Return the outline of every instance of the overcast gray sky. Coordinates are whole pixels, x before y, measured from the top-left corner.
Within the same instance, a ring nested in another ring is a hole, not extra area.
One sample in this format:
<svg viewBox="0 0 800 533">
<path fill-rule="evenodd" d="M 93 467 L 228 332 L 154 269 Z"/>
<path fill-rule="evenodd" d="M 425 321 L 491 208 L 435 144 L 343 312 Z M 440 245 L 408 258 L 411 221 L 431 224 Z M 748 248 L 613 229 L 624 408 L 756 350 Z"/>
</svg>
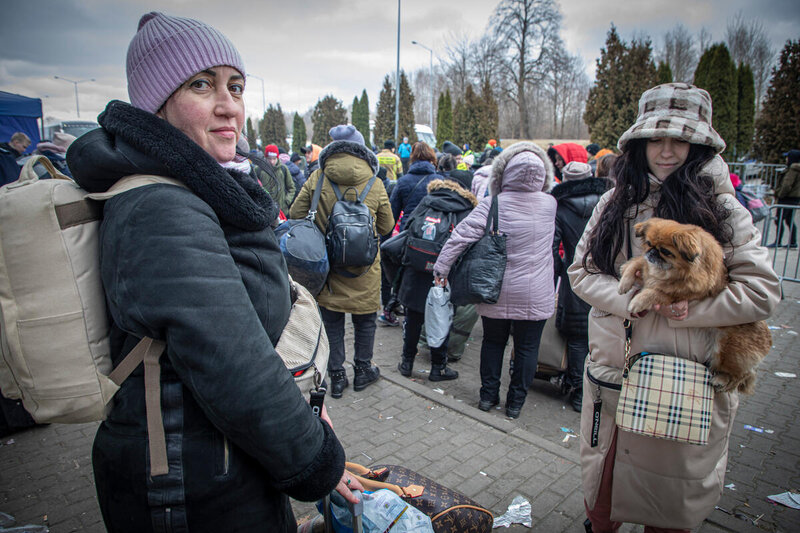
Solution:
<svg viewBox="0 0 800 533">
<path fill-rule="evenodd" d="M 125 73 L 126 50 L 141 15 L 152 10 L 199 19 L 222 30 L 238 47 L 249 73 L 263 78 L 267 104 L 280 102 L 283 110 L 304 112 L 325 94 L 333 94 L 347 106 L 366 87 L 373 112 L 384 75 L 395 68 L 397 37 L 397 0 L 308 0 L 301 2 L 265 0 L 166 0 L 158 1 L 126 0 L 4 0 L 0 32 L 0 90 L 42 98 L 46 117 L 76 118 L 74 84 L 52 78 L 56 75 L 74 80 L 96 79 L 79 84 L 81 119 L 94 119 L 110 99 L 127 100 Z M 649 34 L 657 51 L 662 46 L 664 33 L 680 22 L 696 35 L 704 26 L 716 41 L 723 40 L 728 19 L 741 11 L 745 17 L 758 17 L 770 34 L 774 48 L 779 51 L 787 40 L 800 38 L 800 3 L 796 0 L 561 0 L 562 34 L 569 50 L 584 57 L 590 76 L 612 21 L 626 41 L 635 35 Z M 415 39 L 444 56 L 446 43 L 456 34 L 477 37 L 483 33 L 498 2 L 491 0 L 401 0 L 401 67 L 409 71 L 428 66 L 429 52 L 410 43 Z M 248 115 L 262 114 L 261 81 L 250 77 L 245 95 Z"/>
</svg>

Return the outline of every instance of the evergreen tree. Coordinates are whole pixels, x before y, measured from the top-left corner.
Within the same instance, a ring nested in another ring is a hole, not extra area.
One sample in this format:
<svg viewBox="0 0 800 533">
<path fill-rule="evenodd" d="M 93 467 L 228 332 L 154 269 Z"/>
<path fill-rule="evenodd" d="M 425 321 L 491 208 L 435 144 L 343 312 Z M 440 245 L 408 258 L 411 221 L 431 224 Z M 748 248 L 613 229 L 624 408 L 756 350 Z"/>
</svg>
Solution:
<svg viewBox="0 0 800 533">
<path fill-rule="evenodd" d="M 367 145 L 371 145 L 369 126 L 369 104 L 366 90 L 364 88 L 360 100 L 358 100 L 358 114 L 353 113 L 352 123 L 364 138 Z"/>
<path fill-rule="evenodd" d="M 489 138 L 486 134 L 485 125 L 483 122 L 485 115 L 485 104 L 478 94 L 477 95 L 470 84 L 466 86 L 464 101 L 464 122 L 463 135 L 458 141 L 459 147 L 463 147 L 464 143 L 468 143 L 472 146 L 481 146 L 485 145 Z"/>
<path fill-rule="evenodd" d="M 738 158 L 747 154 L 751 148 L 754 132 L 755 96 L 755 89 L 754 78 L 752 70 L 748 65 L 740 64 L 737 73 L 738 94 L 737 103 L 737 124 L 736 149 L 735 153 Z"/>
<path fill-rule="evenodd" d="M 404 137 L 408 137 L 411 144 L 415 143 L 417 139 L 415 128 L 414 104 L 415 98 L 409 84 L 408 79 L 404 71 L 401 71 L 400 80 L 399 116 L 398 141 Z"/>
<path fill-rule="evenodd" d="M 313 132 L 312 133 L 312 143 L 325 147 L 330 141 L 329 130 L 335 126 L 347 123 L 347 111 L 343 106 L 341 101 L 331 95 L 327 95 L 317 102 L 312 113 Z"/>
<path fill-rule="evenodd" d="M 382 147 L 385 140 L 394 139 L 395 98 L 395 94 L 390 77 L 387 73 L 384 79 L 383 86 L 380 93 L 376 111 L 375 125 L 374 129 L 375 143 L 378 147 Z"/>
<path fill-rule="evenodd" d="M 709 94 L 712 100 L 713 112 L 713 127 L 725 141 L 727 146 L 723 155 L 727 158 L 734 155 L 737 136 L 737 110 L 738 87 L 736 78 L 737 74 L 736 67 L 731 58 L 727 48 L 722 42 L 712 46 L 702 55 L 695 72 L 694 85 L 705 89 Z"/>
<path fill-rule="evenodd" d="M 782 154 L 791 149 L 800 149 L 800 97 L 800 39 L 793 41 L 789 39 L 781 52 L 778 65 L 774 67 L 762 108 L 755 126 L 756 132 L 754 146 L 754 152 L 762 161 L 770 163 L 786 163 Z"/>
<path fill-rule="evenodd" d="M 292 151 L 299 154 L 300 153 L 300 149 L 306 146 L 307 138 L 307 133 L 305 123 L 301 116 L 296 111 L 293 118 L 292 135 Z"/>
<path fill-rule="evenodd" d="M 663 61 L 660 61 L 657 68 L 657 78 L 659 84 L 669 83 L 673 83 L 673 76 L 672 71 L 669 64 Z"/>
<path fill-rule="evenodd" d="M 252 123 L 251 117 L 248 117 L 246 121 L 246 136 L 249 146 L 251 149 L 257 146 L 256 139 L 257 135 Z"/>
<path fill-rule="evenodd" d="M 445 140 L 451 140 L 453 137 L 453 108 L 449 88 L 445 93 L 441 93 L 438 101 L 437 116 L 436 137 L 439 149 Z"/>
<path fill-rule="evenodd" d="M 499 112 L 497 102 L 494 97 L 490 81 L 485 79 L 481 88 L 480 99 L 480 109 L 478 135 L 474 138 L 471 144 L 473 151 L 481 151 L 490 138 L 498 138 L 499 116 Z"/>
<path fill-rule="evenodd" d="M 623 132 L 634 123 L 638 113 L 638 101 L 643 92 L 657 84 L 657 71 L 652 59 L 652 50 L 650 42 L 633 40 L 630 46 L 621 40 L 613 23 L 607 35 L 606 45 L 601 51 L 601 56 L 597 61 L 596 80 L 589 93 L 584 114 L 584 120 L 589 129 L 591 141 L 605 147 L 614 147 Z"/>
<path fill-rule="evenodd" d="M 275 144 L 276 146 L 288 149 L 286 141 L 287 134 L 285 120 L 279 103 L 276 108 L 270 104 L 260 125 L 261 140 L 264 146 L 271 144 Z"/>
</svg>

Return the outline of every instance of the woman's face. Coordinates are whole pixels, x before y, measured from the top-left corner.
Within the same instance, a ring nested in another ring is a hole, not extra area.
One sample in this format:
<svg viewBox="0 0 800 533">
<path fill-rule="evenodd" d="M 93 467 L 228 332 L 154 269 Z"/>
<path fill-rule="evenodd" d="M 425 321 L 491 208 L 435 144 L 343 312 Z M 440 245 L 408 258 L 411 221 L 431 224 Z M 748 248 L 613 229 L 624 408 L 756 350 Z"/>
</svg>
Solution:
<svg viewBox="0 0 800 533">
<path fill-rule="evenodd" d="M 244 78 L 236 69 L 226 66 L 216 66 L 197 73 L 174 92 L 157 114 L 185 134 L 213 157 L 217 162 L 224 163 L 230 161 L 235 157 L 237 141 L 244 123 L 244 104 L 243 100 Z"/>
<path fill-rule="evenodd" d="M 646 144 L 646 158 L 650 172 L 660 181 L 664 181 L 668 176 L 683 165 L 687 158 L 690 148 L 690 143 L 679 139 L 666 137 L 664 138 L 650 138 Z"/>
</svg>

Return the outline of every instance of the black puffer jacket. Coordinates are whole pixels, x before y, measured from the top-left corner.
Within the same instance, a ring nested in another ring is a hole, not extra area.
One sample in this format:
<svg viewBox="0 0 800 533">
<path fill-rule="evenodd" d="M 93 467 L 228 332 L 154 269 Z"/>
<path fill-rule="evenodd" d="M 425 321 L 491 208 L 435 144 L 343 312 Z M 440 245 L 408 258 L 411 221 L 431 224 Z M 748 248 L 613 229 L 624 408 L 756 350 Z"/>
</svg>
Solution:
<svg viewBox="0 0 800 533">
<path fill-rule="evenodd" d="M 68 162 L 79 185 L 92 192 L 105 191 L 121 177 L 136 173 L 164 174 L 184 182 L 190 190 L 161 183 L 127 191 L 106 202 L 101 233 L 101 273 L 113 322 L 111 354 L 116 365 L 144 335 L 167 341 L 167 349 L 161 360 L 161 398 L 170 473 L 150 478 L 142 369 L 137 369 L 122 385 L 108 419 L 100 426 L 94 443 L 93 466 L 100 505 L 108 531 L 296 531 L 288 496 L 312 502 L 334 488 L 343 472 L 344 450 L 327 424 L 315 417 L 274 348 L 289 317 L 290 301 L 286 267 L 270 224 L 278 212 L 267 194 L 248 175 L 226 171 L 193 141 L 165 121 L 122 102 L 111 102 L 99 118 L 102 128 L 80 137 L 68 150 Z"/>
<path fill-rule="evenodd" d="M 442 212 L 456 214 L 457 223 L 464 219 L 478 203 L 474 195 L 469 191 L 453 180 L 437 179 L 430 182 L 427 186 L 427 195 L 419 203 L 415 209 L 407 218 L 407 225 L 416 217 L 423 216 L 429 207 Z M 403 305 L 417 312 L 424 313 L 426 299 L 433 282 L 433 274 L 415 270 L 406 266 L 403 271 L 400 287 L 398 293 L 398 298 Z"/>
<path fill-rule="evenodd" d="M 553 248 L 555 277 L 561 279 L 556 320 L 556 326 L 565 335 L 587 336 L 589 306 L 573 293 L 566 270 L 573 262 L 575 250 L 593 210 L 600 198 L 612 185 L 606 178 L 586 178 L 584 179 L 565 181 L 553 188 L 551 193 L 558 202 L 556 217 Z M 559 244 L 563 244 L 564 258 L 559 255 Z"/>
</svg>

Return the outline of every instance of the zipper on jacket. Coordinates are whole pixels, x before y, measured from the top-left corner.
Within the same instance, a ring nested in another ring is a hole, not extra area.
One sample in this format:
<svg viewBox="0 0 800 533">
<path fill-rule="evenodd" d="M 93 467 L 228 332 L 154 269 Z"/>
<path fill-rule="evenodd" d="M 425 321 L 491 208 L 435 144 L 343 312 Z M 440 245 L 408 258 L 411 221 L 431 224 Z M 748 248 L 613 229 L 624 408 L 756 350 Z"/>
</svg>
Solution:
<svg viewBox="0 0 800 533">
<path fill-rule="evenodd" d="M 172 511 L 170 507 L 166 507 L 168 508 L 165 508 L 165 520 L 164 518 L 165 524 L 164 523 L 165 528 L 165 532 L 170 533 L 173 531 L 172 522 Z"/>
<path fill-rule="evenodd" d="M 230 452 L 229 441 L 226 436 L 223 436 L 223 475 L 228 475 L 229 471 L 229 466 Z"/>
<path fill-rule="evenodd" d="M 596 385 L 610 389 L 620 391 L 623 385 L 608 382 L 600 380 L 594 377 L 587 369 L 587 376 L 590 381 Z"/>
</svg>

